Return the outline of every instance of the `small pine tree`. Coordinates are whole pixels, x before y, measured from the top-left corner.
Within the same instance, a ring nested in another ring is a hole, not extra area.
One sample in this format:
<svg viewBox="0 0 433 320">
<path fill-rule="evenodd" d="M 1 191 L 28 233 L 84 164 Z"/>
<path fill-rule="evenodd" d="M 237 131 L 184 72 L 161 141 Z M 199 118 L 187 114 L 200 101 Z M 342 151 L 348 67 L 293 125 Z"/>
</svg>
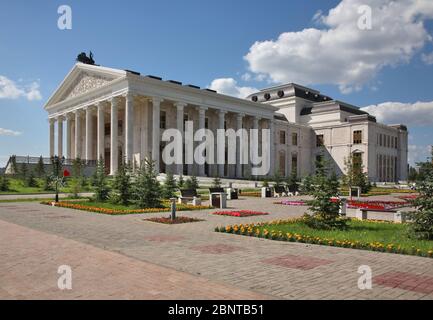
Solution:
<svg viewBox="0 0 433 320">
<path fill-rule="evenodd" d="M 49 175 L 45 175 L 43 181 L 43 185 L 42 187 L 44 191 L 54 191 L 52 177 Z"/>
<path fill-rule="evenodd" d="M 177 186 L 176 180 L 174 178 L 172 173 L 167 173 L 165 181 L 163 186 L 162 191 L 163 198 L 168 199 L 173 198 L 176 196 Z"/>
<path fill-rule="evenodd" d="M 38 177 L 40 178 L 44 176 L 45 174 L 45 167 L 44 163 L 43 158 L 44 157 L 40 156 L 37 164 L 35 168 L 35 172 L 37 176 Z"/>
<path fill-rule="evenodd" d="M 417 182 L 417 189 L 420 195 L 414 201 L 413 203 L 417 210 L 409 214 L 411 221 L 409 226 L 410 236 L 417 239 L 428 240 L 433 240 L 433 165 L 426 161 L 423 173 L 424 179 Z"/>
<path fill-rule="evenodd" d="M 146 159 L 138 171 L 137 176 L 135 182 L 134 191 L 136 203 L 137 207 L 142 209 L 147 208 L 157 208 L 162 207 L 161 200 L 161 190 L 159 182 L 157 180 L 157 175 L 154 168 L 154 162 Z"/>
<path fill-rule="evenodd" d="M 115 175 L 113 183 L 113 188 L 114 196 L 112 197 L 114 202 L 119 203 L 123 205 L 128 205 L 130 201 L 132 196 L 132 192 L 131 187 L 132 189 L 131 178 L 131 171 L 130 166 L 122 161 L 119 166 L 118 170 Z"/>
<path fill-rule="evenodd" d="M 198 189 L 199 187 L 198 181 L 196 176 L 194 175 L 191 176 L 191 177 L 186 180 L 185 184 L 185 188 L 188 189 Z"/>
<path fill-rule="evenodd" d="M 73 160 L 72 167 L 72 176 L 69 181 L 69 185 L 71 189 L 72 193 L 73 198 L 78 198 L 79 194 L 82 190 L 84 183 L 84 178 L 82 175 L 82 162 L 80 158 L 77 158 Z"/>
<path fill-rule="evenodd" d="M 215 177 L 214 178 L 212 184 L 212 188 L 221 188 L 222 186 L 221 179 L 217 176 Z"/>
<path fill-rule="evenodd" d="M 269 183 L 267 179 L 264 179 L 262 183 L 262 187 L 264 187 L 268 188 L 269 187 Z"/>
<path fill-rule="evenodd" d="M 289 189 L 287 190 L 292 190 L 297 191 L 298 189 L 298 181 L 297 177 L 296 172 L 292 172 L 290 176 L 288 176 L 285 182 L 286 186 Z"/>
<path fill-rule="evenodd" d="M 304 220 L 307 225 L 313 228 L 320 229 L 344 229 L 347 225 L 346 219 L 341 218 L 339 214 L 340 205 L 340 201 L 336 200 L 331 201 L 331 198 L 339 198 L 339 188 L 340 186 L 337 175 L 333 172 L 329 175 L 329 166 L 327 162 L 322 159 L 320 164 L 315 167 L 319 168 L 316 175 L 312 179 L 311 190 L 311 194 L 315 199 L 311 201 L 310 210 L 313 214 L 312 215 L 304 214 Z"/>
<path fill-rule="evenodd" d="M 35 178 L 34 174 L 32 170 L 31 169 L 27 176 L 25 180 L 26 186 L 29 187 L 37 187 L 37 182 Z"/>
<path fill-rule="evenodd" d="M 7 177 L 3 174 L 4 175 L 0 176 L 0 191 L 5 192 L 10 190 L 9 187 L 9 181 Z"/>
<path fill-rule="evenodd" d="M 27 164 L 23 162 L 24 163 L 21 163 L 19 171 L 19 175 L 22 180 L 25 181 L 27 177 L 28 173 L 28 168 Z"/>
<path fill-rule="evenodd" d="M 280 187 L 282 184 L 282 179 L 283 181 L 281 173 L 279 171 L 275 173 L 273 177 L 274 182 L 274 186 L 276 187 Z"/>
<path fill-rule="evenodd" d="M 104 160 L 100 157 L 96 170 L 95 192 L 95 200 L 98 201 L 105 201 L 108 199 L 109 193 L 109 188 L 107 184 L 107 177 L 105 171 L 105 167 Z"/>
<path fill-rule="evenodd" d="M 367 176 L 364 172 L 364 166 L 359 161 L 355 161 L 354 156 L 350 156 L 344 160 L 346 173 L 343 177 L 343 185 L 349 188 L 355 186 L 361 188 L 361 193 L 368 193 L 371 189 L 371 185 L 369 180 Z"/>
<path fill-rule="evenodd" d="M 306 175 L 302 180 L 300 188 L 302 193 L 309 194 L 312 192 L 313 177 L 310 175 Z"/>
<path fill-rule="evenodd" d="M 179 189 L 182 189 L 183 188 L 185 184 L 185 179 L 184 181 L 183 175 L 180 175 L 178 181 L 178 183 L 177 184 Z"/>
</svg>

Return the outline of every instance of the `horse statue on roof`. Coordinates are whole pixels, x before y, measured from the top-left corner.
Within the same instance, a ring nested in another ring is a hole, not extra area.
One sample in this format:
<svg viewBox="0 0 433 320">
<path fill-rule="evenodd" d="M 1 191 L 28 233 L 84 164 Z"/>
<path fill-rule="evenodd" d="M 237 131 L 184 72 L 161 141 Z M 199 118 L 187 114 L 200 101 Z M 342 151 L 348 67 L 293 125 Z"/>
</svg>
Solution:
<svg viewBox="0 0 433 320">
<path fill-rule="evenodd" d="M 79 62 L 86 64 L 93 65 L 95 64 L 95 62 L 93 58 L 93 54 L 90 50 L 89 55 L 89 57 L 87 56 L 85 52 L 82 52 L 77 56 L 76 61 Z"/>
</svg>

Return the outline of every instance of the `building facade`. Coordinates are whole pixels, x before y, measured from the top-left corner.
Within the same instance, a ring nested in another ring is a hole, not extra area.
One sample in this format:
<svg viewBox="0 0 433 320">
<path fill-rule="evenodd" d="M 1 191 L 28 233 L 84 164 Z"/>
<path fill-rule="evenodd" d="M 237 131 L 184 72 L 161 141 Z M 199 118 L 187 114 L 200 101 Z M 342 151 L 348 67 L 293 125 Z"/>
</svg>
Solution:
<svg viewBox="0 0 433 320">
<path fill-rule="evenodd" d="M 291 84 L 265 89 L 244 99 L 240 99 L 220 94 L 211 90 L 170 80 L 166 81 L 154 76 L 143 76 L 136 72 L 77 63 L 45 105 L 49 120 L 50 156 L 57 155 L 70 159 L 78 158 L 88 160 L 104 159 L 110 174 L 115 174 L 121 160 L 137 164 L 147 158 L 154 160 L 157 172 L 171 172 L 175 174 L 245 178 L 251 178 L 251 165 L 240 163 L 240 152 L 236 151 L 236 162 L 232 164 L 165 164 L 162 155 L 165 144 L 161 137 L 165 129 L 175 128 L 184 133 L 186 121 L 192 121 L 195 129 L 208 129 L 214 133 L 219 129 L 270 129 L 270 152 L 269 175 L 279 172 L 285 176 L 295 171 L 300 178 L 315 172 L 315 158 L 325 157 L 333 162 L 338 173 L 344 173 L 346 159 L 351 156 L 360 159 L 371 181 L 382 182 L 403 181 L 407 179 L 407 129 L 404 125 L 387 126 L 377 123 L 375 118 L 355 107 L 323 95 L 319 92 L 296 84 Z M 235 141 L 238 151 L 240 139 Z M 263 147 L 258 139 L 259 150 Z"/>
</svg>

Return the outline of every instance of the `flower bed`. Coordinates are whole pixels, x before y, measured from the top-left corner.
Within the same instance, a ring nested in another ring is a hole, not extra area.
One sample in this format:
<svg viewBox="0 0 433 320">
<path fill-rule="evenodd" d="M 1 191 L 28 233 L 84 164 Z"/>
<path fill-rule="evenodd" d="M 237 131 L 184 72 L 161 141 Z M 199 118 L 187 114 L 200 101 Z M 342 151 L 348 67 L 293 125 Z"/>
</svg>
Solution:
<svg viewBox="0 0 433 320">
<path fill-rule="evenodd" d="M 306 206 L 308 202 L 300 200 L 300 201 L 283 200 L 281 201 L 275 202 L 274 204 L 288 205 L 291 206 Z"/>
<path fill-rule="evenodd" d="M 92 206 L 62 201 L 54 204 L 54 206 L 59 207 L 74 209 L 104 214 L 113 215 L 139 214 L 148 213 L 168 212 L 171 210 L 170 207 L 155 208 L 137 209 L 130 209 L 126 210 L 106 208 Z M 203 210 L 213 208 L 208 206 L 195 206 L 185 204 L 181 205 L 177 205 L 177 211 L 184 211 Z M 40 203 L 52 206 L 54 202 L 50 201 L 44 201 Z"/>
<path fill-rule="evenodd" d="M 230 233 L 240 235 L 264 238 L 272 240 L 294 242 L 323 245 L 357 249 L 392 253 L 410 255 L 414 255 L 433 258 L 433 241 L 424 241 L 410 240 L 403 238 L 405 228 L 401 224 L 397 224 L 386 222 L 358 221 L 350 220 L 349 224 L 353 229 L 350 231 L 325 231 L 310 229 L 304 225 L 302 217 L 297 219 L 282 220 L 267 222 L 263 222 L 252 224 L 239 224 L 224 226 L 215 228 L 216 232 Z M 397 232 L 401 238 L 400 242 L 394 238 Z M 365 229 L 366 234 L 360 234 L 359 228 Z M 385 239 L 391 239 L 392 242 L 387 243 Z"/>
<path fill-rule="evenodd" d="M 226 216 L 241 217 L 257 216 L 264 215 L 269 215 L 269 213 L 256 211 L 244 210 L 238 210 L 236 211 L 220 211 L 214 212 L 211 214 L 216 215 Z"/>
<path fill-rule="evenodd" d="M 144 219 L 144 221 L 148 221 L 165 224 L 180 224 L 187 223 L 205 221 L 203 220 L 194 218 L 186 217 L 176 217 L 175 220 L 172 220 L 171 217 L 156 217 L 154 218 Z"/>
<path fill-rule="evenodd" d="M 408 205 L 408 203 L 407 202 L 385 201 L 366 201 L 348 200 L 347 203 L 347 208 L 352 209 L 358 209 L 379 210 L 391 210 L 403 207 Z"/>
<path fill-rule="evenodd" d="M 412 194 L 410 195 L 406 195 L 398 196 L 398 198 L 404 200 L 408 202 L 415 200 L 418 198 L 418 194 Z"/>
</svg>

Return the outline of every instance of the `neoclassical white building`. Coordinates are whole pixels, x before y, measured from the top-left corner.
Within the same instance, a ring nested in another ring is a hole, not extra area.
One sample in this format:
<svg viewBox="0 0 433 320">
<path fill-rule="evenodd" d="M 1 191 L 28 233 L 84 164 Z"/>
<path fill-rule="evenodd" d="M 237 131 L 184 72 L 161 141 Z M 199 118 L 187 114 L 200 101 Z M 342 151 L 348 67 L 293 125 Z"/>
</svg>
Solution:
<svg viewBox="0 0 433 320">
<path fill-rule="evenodd" d="M 295 84 L 289 84 L 265 89 L 244 99 L 223 95 L 211 90 L 153 76 L 143 76 L 136 72 L 77 63 L 47 102 L 44 108 L 48 112 L 49 126 L 50 156 L 57 155 L 70 159 L 79 158 L 87 160 L 96 160 L 102 157 L 111 175 L 115 173 L 120 161 L 129 161 L 137 163 L 147 158 L 154 160 L 158 172 L 171 172 L 175 174 L 245 178 L 251 177 L 251 165 L 239 163 L 240 153 L 236 151 L 236 164 L 202 164 L 166 165 L 162 159 L 162 151 L 166 143 L 160 139 L 164 129 L 175 128 L 184 133 L 185 121 L 193 121 L 195 129 L 208 129 L 215 133 L 217 129 L 269 129 L 271 134 L 270 147 L 270 176 L 277 171 L 286 176 L 295 171 L 299 177 L 314 173 L 316 157 L 324 156 L 333 162 L 338 173 L 345 172 L 345 160 L 351 155 L 361 160 L 371 181 L 382 182 L 403 181 L 407 179 L 407 128 L 403 125 L 388 126 L 377 123 L 375 118 L 353 106 L 330 98 L 312 89 Z"/>
</svg>

